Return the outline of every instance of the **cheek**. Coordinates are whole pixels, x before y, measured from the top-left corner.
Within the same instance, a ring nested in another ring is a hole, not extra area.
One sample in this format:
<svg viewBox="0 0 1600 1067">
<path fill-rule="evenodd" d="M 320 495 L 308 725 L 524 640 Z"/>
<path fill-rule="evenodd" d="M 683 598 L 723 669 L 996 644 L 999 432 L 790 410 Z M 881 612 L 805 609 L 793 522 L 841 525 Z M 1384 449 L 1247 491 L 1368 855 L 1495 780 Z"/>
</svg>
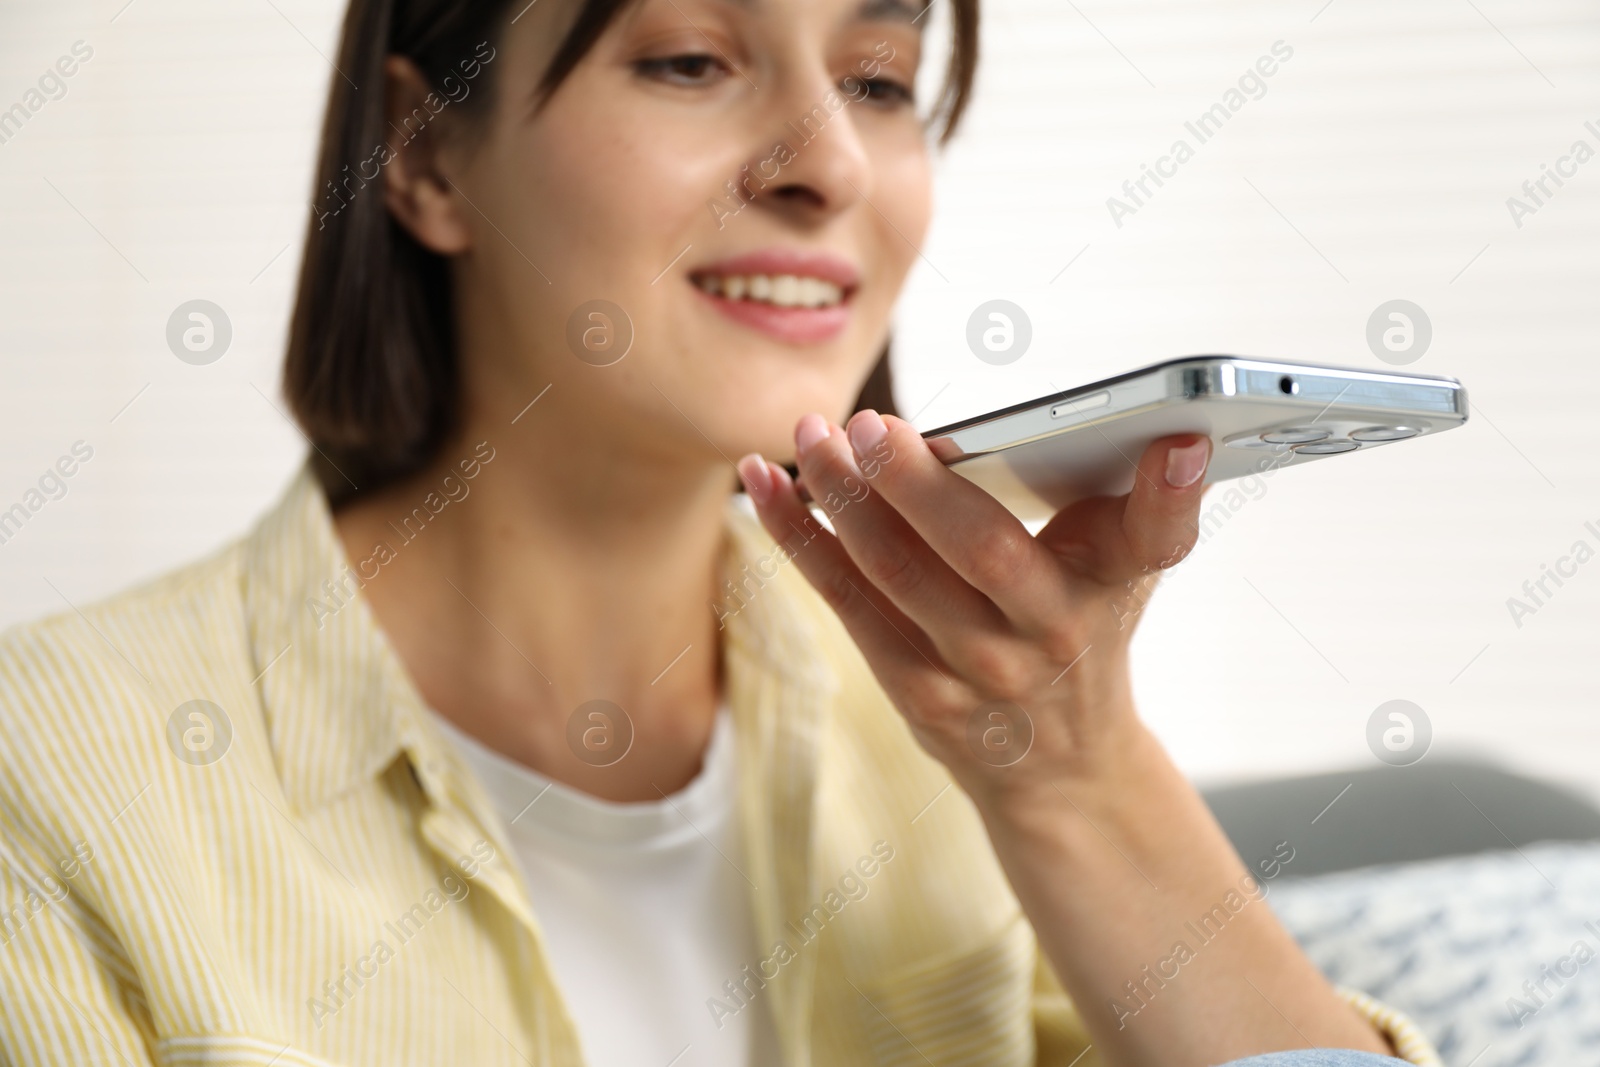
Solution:
<svg viewBox="0 0 1600 1067">
<path fill-rule="evenodd" d="M 921 248 L 930 222 L 932 209 L 932 166 L 927 153 L 919 146 L 874 153 L 874 186 L 877 191 L 871 198 L 872 205 L 867 212 L 877 220 L 886 267 L 898 279 L 903 279 L 918 258 L 917 249 Z"/>
<path fill-rule="evenodd" d="M 715 216 L 708 205 L 745 159 L 730 151 L 729 137 L 711 138 L 705 129 L 685 129 L 641 108 L 590 107 L 552 108 L 536 128 L 524 129 L 505 170 L 501 193 L 520 233 L 495 218 L 518 247 L 513 250 L 490 229 L 484 235 L 513 287 L 501 297 L 537 349 L 559 353 L 571 347 L 569 320 L 575 309 L 601 299 L 623 308 L 639 341 L 632 349 L 633 362 L 657 357 L 660 344 L 643 340 L 676 336 L 688 293 L 669 266 L 691 244 L 697 251 L 717 235 Z M 533 273 L 518 250 L 524 250 L 550 282 Z"/>
<path fill-rule="evenodd" d="M 695 131 L 677 131 L 631 117 L 620 123 L 615 113 L 573 111 L 554 118 L 526 143 L 517 164 L 519 176 L 533 176 L 533 182 L 520 182 L 524 202 L 534 188 L 539 200 L 528 207 L 538 218 L 539 240 L 572 266 L 618 263 L 631 276 L 637 267 L 655 265 L 643 280 L 647 284 L 683 246 L 683 235 L 693 229 L 703 230 L 715 218 L 707 205 L 739 165 L 716 147 L 695 137 Z M 666 259 L 655 262 L 670 245 Z"/>
</svg>

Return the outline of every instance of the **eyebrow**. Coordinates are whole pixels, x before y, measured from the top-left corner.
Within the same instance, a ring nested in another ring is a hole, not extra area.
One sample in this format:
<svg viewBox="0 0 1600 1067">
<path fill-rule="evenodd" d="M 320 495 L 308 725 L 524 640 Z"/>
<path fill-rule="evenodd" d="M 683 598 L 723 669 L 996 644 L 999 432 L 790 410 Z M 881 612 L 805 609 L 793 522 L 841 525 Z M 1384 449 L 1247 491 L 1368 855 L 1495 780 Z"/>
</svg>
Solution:
<svg viewBox="0 0 1600 1067">
<path fill-rule="evenodd" d="M 916 3 L 911 0 L 863 0 L 856 13 L 856 19 L 862 21 L 891 21 L 917 23 L 926 12 L 933 0 L 924 0 L 920 3 Z"/>
<path fill-rule="evenodd" d="M 886 21 L 918 24 L 935 0 L 862 0 L 853 18 L 858 21 Z M 735 6 L 753 8 L 761 6 L 761 0 L 730 0 Z"/>
</svg>

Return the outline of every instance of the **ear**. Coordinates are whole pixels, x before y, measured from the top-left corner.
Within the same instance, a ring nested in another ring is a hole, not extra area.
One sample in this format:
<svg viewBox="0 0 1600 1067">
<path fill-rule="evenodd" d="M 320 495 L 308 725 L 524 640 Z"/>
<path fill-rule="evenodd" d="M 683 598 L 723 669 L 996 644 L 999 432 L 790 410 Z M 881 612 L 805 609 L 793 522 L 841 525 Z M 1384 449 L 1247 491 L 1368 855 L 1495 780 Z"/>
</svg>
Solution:
<svg viewBox="0 0 1600 1067">
<path fill-rule="evenodd" d="M 449 175 L 451 157 L 440 149 L 445 142 L 440 125 L 446 99 L 432 89 L 411 58 L 390 54 L 384 61 L 385 113 L 389 130 L 390 158 L 384 168 L 383 200 L 393 217 L 423 246 L 442 255 L 458 254 L 470 247 L 472 234 L 460 209 L 463 202 Z"/>
</svg>

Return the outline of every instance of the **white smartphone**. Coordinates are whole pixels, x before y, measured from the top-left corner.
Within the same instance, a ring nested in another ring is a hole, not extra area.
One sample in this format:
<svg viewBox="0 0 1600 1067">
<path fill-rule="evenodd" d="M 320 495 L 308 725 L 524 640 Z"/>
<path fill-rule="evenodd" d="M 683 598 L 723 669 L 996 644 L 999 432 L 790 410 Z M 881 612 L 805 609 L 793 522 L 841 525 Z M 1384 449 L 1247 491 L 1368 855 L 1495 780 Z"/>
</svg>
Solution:
<svg viewBox="0 0 1600 1067">
<path fill-rule="evenodd" d="M 1178 433 L 1204 433 L 1213 439 L 1206 484 L 1430 435 L 1464 424 L 1468 417 L 1465 388 L 1454 378 L 1372 371 L 1225 355 L 1204 355 L 1174 359 L 924 432 L 932 452 L 956 472 L 985 489 L 1023 521 L 1049 518 L 1066 505 L 1089 496 L 1123 494 L 1131 489 L 1139 457 L 1152 441 Z"/>
</svg>

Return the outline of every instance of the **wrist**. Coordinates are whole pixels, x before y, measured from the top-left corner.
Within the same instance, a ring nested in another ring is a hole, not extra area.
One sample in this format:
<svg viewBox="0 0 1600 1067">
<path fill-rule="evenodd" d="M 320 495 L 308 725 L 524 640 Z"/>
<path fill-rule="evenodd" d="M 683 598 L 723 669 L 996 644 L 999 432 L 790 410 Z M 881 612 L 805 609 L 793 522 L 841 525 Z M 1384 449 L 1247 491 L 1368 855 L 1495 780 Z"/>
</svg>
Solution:
<svg viewBox="0 0 1600 1067">
<path fill-rule="evenodd" d="M 1140 813 L 1171 794 L 1170 777 L 1178 773 L 1158 740 L 1131 710 L 1112 727 L 1100 732 L 1093 745 L 1076 747 L 1070 759 L 1048 767 L 1026 767 L 1026 758 L 1016 768 L 1018 775 L 992 778 L 970 793 L 991 834 L 1024 839 L 1059 838 L 1062 827 L 1085 823 L 1137 825 L 1145 820 Z"/>
</svg>

